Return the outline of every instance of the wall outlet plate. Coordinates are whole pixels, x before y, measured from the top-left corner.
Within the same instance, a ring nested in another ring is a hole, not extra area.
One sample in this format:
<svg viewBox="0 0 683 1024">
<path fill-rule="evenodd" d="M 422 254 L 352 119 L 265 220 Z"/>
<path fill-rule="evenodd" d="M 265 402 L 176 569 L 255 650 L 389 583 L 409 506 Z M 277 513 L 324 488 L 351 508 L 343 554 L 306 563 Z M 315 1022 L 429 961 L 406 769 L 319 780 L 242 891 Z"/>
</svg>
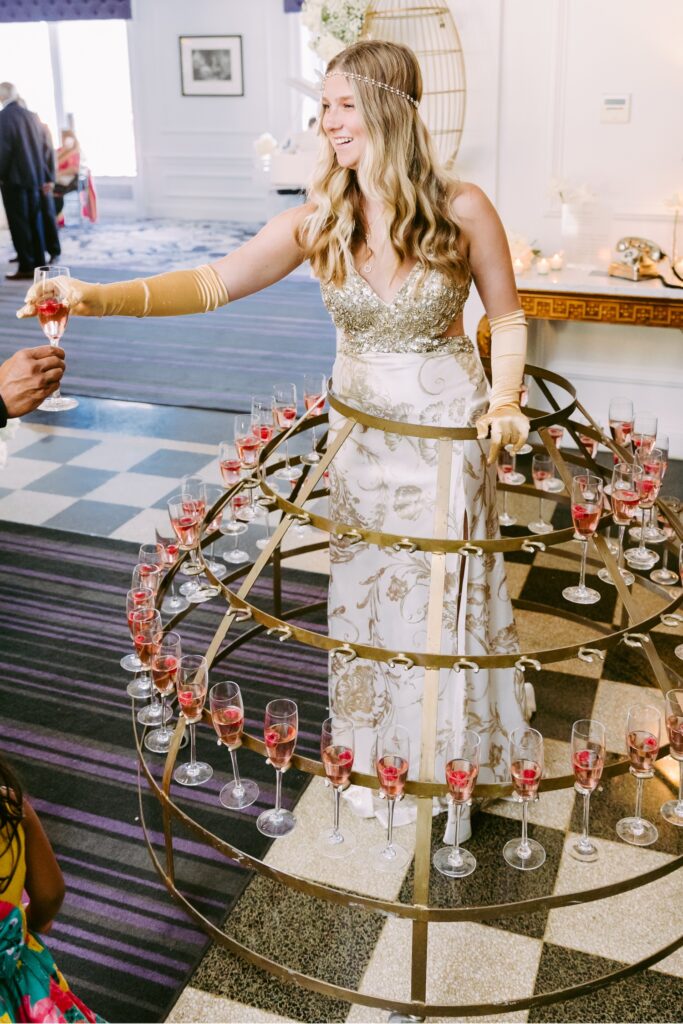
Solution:
<svg viewBox="0 0 683 1024">
<path fill-rule="evenodd" d="M 603 94 L 601 109 L 601 122 L 606 123 L 627 123 L 630 121 L 631 99 L 631 94 L 627 94 L 610 93 L 608 94 Z"/>
</svg>

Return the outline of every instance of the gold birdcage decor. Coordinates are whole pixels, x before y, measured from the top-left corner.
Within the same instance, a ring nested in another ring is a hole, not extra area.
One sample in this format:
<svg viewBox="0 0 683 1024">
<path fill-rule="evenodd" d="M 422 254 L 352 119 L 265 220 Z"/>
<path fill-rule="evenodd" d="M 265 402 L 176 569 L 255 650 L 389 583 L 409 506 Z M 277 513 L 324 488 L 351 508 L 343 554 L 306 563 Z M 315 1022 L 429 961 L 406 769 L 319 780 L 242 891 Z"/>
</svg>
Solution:
<svg viewBox="0 0 683 1024">
<path fill-rule="evenodd" d="M 423 77 L 423 95 L 420 107 L 421 114 L 434 139 L 439 159 L 447 166 L 452 166 L 460 148 L 466 109 L 466 75 L 462 45 L 456 25 L 447 3 L 424 0 L 371 0 L 366 9 L 360 39 L 384 40 L 407 45 L 416 53 Z"/>
</svg>

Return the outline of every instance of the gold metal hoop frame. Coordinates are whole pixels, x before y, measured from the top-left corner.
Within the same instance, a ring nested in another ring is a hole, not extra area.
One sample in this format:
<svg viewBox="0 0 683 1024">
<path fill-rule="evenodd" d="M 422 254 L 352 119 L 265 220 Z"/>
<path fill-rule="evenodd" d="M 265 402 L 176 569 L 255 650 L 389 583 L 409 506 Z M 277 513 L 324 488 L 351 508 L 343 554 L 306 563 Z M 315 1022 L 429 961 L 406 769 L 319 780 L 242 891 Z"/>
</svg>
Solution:
<svg viewBox="0 0 683 1024">
<path fill-rule="evenodd" d="M 268 478 L 281 463 L 272 461 L 284 441 L 326 421 L 327 416 L 306 417 L 270 442 L 260 454 L 256 485 L 261 487 L 269 507 L 279 509 L 282 517 L 270 540 L 253 565 L 238 568 L 218 582 L 204 561 L 204 570 L 211 583 L 220 588 L 228 607 L 205 654 L 212 668 L 264 632 L 347 661 L 358 657 L 388 664 L 398 672 L 424 668 L 421 778 L 407 783 L 405 791 L 418 799 L 413 903 L 377 899 L 345 891 L 274 868 L 204 829 L 170 799 L 170 782 L 185 724 L 179 720 L 160 785 L 147 766 L 140 730 L 133 714 L 134 735 L 140 764 L 140 817 L 152 863 L 172 896 L 211 938 L 242 958 L 278 977 L 329 997 L 418 1016 L 483 1016 L 547 1005 L 591 993 L 651 966 L 683 946 L 683 936 L 639 961 L 582 984 L 514 1000 L 463 1005 L 429 1003 L 426 998 L 428 924 L 463 921 L 487 921 L 607 899 L 668 876 L 683 865 L 683 854 L 646 872 L 615 883 L 572 892 L 500 904 L 444 907 L 429 904 L 429 887 L 432 797 L 445 795 L 448 787 L 434 779 L 426 766 L 435 735 L 438 675 L 442 668 L 470 671 L 515 666 L 519 672 L 535 671 L 543 665 L 573 657 L 589 662 L 621 642 L 646 656 L 660 691 L 682 684 L 679 676 L 663 665 L 648 633 L 655 625 L 678 626 L 683 595 L 674 598 L 649 580 L 638 579 L 638 585 L 668 600 L 655 612 L 642 617 L 636 600 L 625 585 L 603 538 L 596 534 L 595 545 L 623 603 L 626 618 L 620 629 L 610 630 L 569 611 L 563 617 L 591 629 L 590 639 L 558 647 L 499 655 L 440 654 L 438 638 L 428 631 L 426 651 L 396 651 L 342 641 L 299 625 L 301 619 L 325 605 L 321 601 L 282 612 L 279 593 L 282 565 L 290 558 L 328 546 L 326 540 L 282 551 L 282 541 L 293 522 L 302 522 L 337 535 L 338 542 L 392 546 L 399 550 L 431 552 L 432 564 L 430 601 L 441 599 L 446 554 L 477 558 L 491 552 L 546 550 L 569 540 L 574 530 L 556 530 L 547 535 L 481 542 L 397 536 L 364 530 L 359 526 L 334 522 L 307 507 L 307 502 L 325 494 L 324 488 L 317 489 L 329 464 L 356 427 L 434 438 L 438 447 L 437 506 L 443 505 L 448 492 L 452 444 L 476 440 L 474 428 L 436 428 L 381 419 L 357 410 L 329 391 L 330 405 L 345 421 L 321 455 L 321 461 L 307 469 L 288 500 L 271 489 Z M 234 939 L 211 923 L 176 886 L 174 867 L 174 830 L 177 826 L 247 868 L 301 893 L 337 904 L 412 922 L 411 1001 L 398 1001 L 332 984 L 277 963 Z M 571 384 L 559 376 L 535 367 L 526 367 L 551 406 L 552 412 L 532 412 L 532 425 L 542 441 L 538 449 L 549 452 L 567 489 L 571 489 L 570 463 L 606 473 L 581 447 L 578 432 L 601 441 L 626 461 L 631 455 L 608 439 L 577 400 Z M 162 809 L 165 845 L 165 864 L 153 848 L 144 815 L 142 779 Z M 257 579 L 268 564 L 273 566 L 274 613 L 264 611 L 248 597 Z M 562 423 L 579 445 L 578 456 L 558 452 L 546 429 L 554 423 Z M 217 512 L 243 487 L 254 487 L 254 479 L 233 485 L 205 516 L 201 546 L 206 546 L 216 537 L 207 531 Z M 510 785 L 477 785 L 474 798 L 489 800 L 510 794 Z M 295 755 L 291 765 L 312 776 L 324 776 L 321 762 Z M 574 785 L 573 774 L 543 779 L 540 789 L 545 793 Z M 604 767 L 605 779 L 627 772 L 629 764 L 624 757 Z M 678 538 L 683 540 L 683 527 L 664 503 L 658 504 Z M 376 777 L 356 772 L 351 777 L 351 783 L 377 789 Z M 520 599 L 515 606 L 539 614 L 552 614 L 546 607 Z M 266 756 L 263 741 L 245 734 L 243 745 Z M 561 408 L 548 385 L 558 386 L 569 398 Z M 158 594 L 160 602 L 180 563 L 167 574 Z M 576 561 L 574 553 L 553 550 L 553 556 Z M 187 615 L 186 611 L 168 623 L 172 629 Z M 588 421 L 585 425 L 572 418 L 577 411 Z M 530 495 L 542 493 L 530 488 L 515 488 Z M 553 493 L 551 500 L 568 500 Z"/>
</svg>

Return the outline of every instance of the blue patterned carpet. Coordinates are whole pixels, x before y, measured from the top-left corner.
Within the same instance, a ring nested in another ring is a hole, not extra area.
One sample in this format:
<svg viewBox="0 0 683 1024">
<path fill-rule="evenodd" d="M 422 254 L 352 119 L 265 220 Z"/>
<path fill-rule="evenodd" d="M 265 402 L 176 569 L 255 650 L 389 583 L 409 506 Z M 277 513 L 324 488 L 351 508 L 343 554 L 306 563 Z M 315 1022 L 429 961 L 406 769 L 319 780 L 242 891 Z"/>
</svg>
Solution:
<svg viewBox="0 0 683 1024">
<path fill-rule="evenodd" d="M 279 378 L 300 382 L 305 372 L 330 372 L 334 354 L 334 331 L 320 297 L 319 287 L 302 268 L 275 287 L 205 316 L 142 320 L 123 318 L 104 320 L 73 318 L 64 340 L 68 355 L 68 389 L 70 394 L 169 405 L 240 411 L 247 409 L 252 394 L 271 391 L 273 381 Z M 169 221 L 122 221 L 102 224 L 64 237 L 63 258 L 77 278 L 105 282 L 210 262 L 250 237 L 255 229 L 233 224 L 179 224 Z M 40 344 L 36 322 L 17 321 L 13 316 L 26 289 L 24 283 L 6 284 L 0 291 L 0 360 L 22 345 Z"/>
</svg>

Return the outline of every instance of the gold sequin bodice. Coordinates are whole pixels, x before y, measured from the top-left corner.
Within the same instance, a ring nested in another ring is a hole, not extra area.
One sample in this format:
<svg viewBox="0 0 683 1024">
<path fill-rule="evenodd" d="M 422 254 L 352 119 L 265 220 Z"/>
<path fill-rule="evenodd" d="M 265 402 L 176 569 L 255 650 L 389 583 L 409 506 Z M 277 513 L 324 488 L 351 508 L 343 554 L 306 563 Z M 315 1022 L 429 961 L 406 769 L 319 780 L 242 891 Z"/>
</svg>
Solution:
<svg viewBox="0 0 683 1024">
<path fill-rule="evenodd" d="M 340 354 L 359 355 L 371 352 L 402 352 L 421 353 L 431 352 L 456 353 L 473 348 L 471 341 L 463 336 L 442 337 L 449 326 L 461 313 L 469 292 L 470 276 L 460 286 L 455 286 L 437 270 L 422 271 L 420 264 L 415 264 L 392 301 L 386 304 L 362 276 L 352 267 L 343 286 L 321 284 L 322 298 L 339 332 L 338 347 Z"/>
</svg>

